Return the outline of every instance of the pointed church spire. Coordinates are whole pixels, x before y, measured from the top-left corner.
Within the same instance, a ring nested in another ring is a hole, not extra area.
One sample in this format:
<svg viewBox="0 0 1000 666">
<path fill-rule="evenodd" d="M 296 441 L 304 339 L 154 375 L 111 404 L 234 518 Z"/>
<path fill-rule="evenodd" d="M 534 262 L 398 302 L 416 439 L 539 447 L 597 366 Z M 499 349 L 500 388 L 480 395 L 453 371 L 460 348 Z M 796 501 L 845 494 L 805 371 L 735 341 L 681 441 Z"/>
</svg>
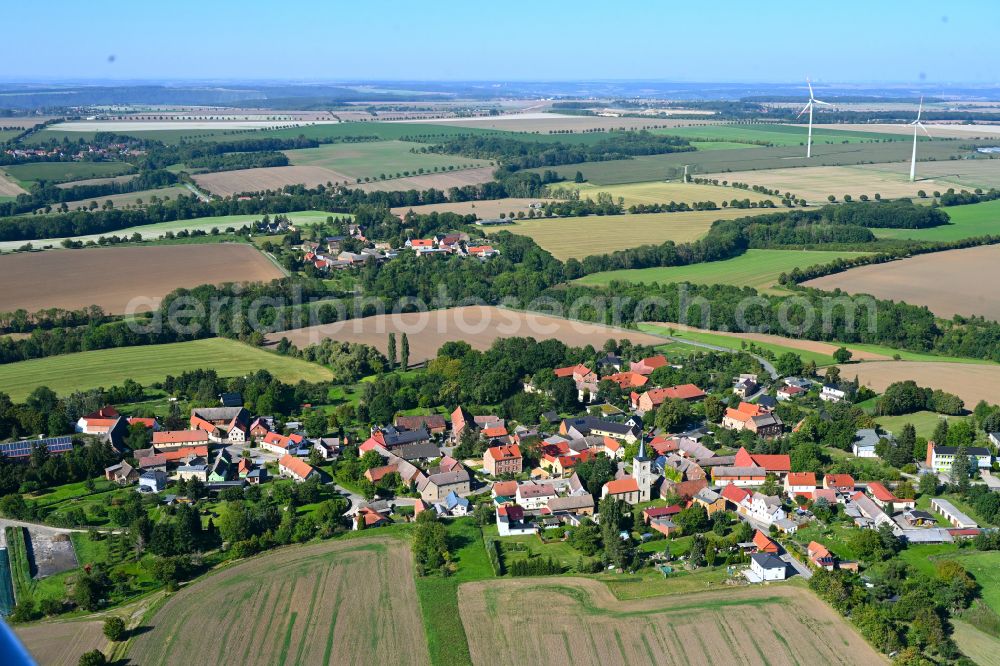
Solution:
<svg viewBox="0 0 1000 666">
<path fill-rule="evenodd" d="M 643 438 L 640 442 L 640 447 L 637 454 L 636 459 L 639 460 L 647 460 L 646 456 L 645 443 Z"/>
</svg>

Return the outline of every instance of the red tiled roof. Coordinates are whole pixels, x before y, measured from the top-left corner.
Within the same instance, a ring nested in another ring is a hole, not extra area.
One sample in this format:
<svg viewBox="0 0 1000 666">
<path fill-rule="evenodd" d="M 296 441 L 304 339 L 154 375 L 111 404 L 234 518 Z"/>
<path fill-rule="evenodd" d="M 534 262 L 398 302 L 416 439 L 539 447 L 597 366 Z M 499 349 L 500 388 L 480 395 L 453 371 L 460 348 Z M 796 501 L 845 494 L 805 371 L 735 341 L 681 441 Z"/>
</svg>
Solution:
<svg viewBox="0 0 1000 666">
<path fill-rule="evenodd" d="M 790 472 L 790 456 L 786 454 L 751 454 L 742 446 L 735 456 L 734 464 L 738 467 L 748 467 L 755 466 L 760 467 L 769 472 Z"/>
<path fill-rule="evenodd" d="M 488 455 L 496 461 L 519 459 L 522 457 L 518 445 L 506 445 L 504 446 L 500 446 L 490 447 L 487 451 Z"/>
<path fill-rule="evenodd" d="M 751 496 L 750 492 L 744 489 L 738 487 L 731 483 L 724 487 L 720 494 L 727 500 L 735 504 L 739 504 L 747 498 Z"/>
<path fill-rule="evenodd" d="M 207 442 L 209 438 L 206 432 L 199 430 L 183 430 L 179 431 L 162 431 L 153 433 L 152 442 L 154 445 L 159 444 L 167 444 L 193 442 Z"/>
<path fill-rule="evenodd" d="M 656 518 L 675 515 L 681 511 L 680 505 L 674 504 L 674 505 L 663 507 L 649 507 L 643 510 L 643 515 L 649 518 Z"/>
<path fill-rule="evenodd" d="M 148 428 L 154 428 L 157 422 L 155 418 L 139 417 L 128 417 L 128 422 L 130 425 L 140 423 Z"/>
<path fill-rule="evenodd" d="M 517 505 L 504 505 L 497 508 L 498 515 L 507 517 L 511 521 L 518 521 L 522 520 L 524 516 L 524 512 L 523 508 Z"/>
<path fill-rule="evenodd" d="M 876 499 L 883 502 L 897 502 L 900 500 L 880 482 L 868 482 L 868 489 L 872 496 Z"/>
<path fill-rule="evenodd" d="M 289 454 L 285 454 L 279 461 L 279 465 L 287 469 L 293 474 L 298 477 L 304 479 L 315 470 L 313 467 L 301 459 Z"/>
<path fill-rule="evenodd" d="M 175 462 L 186 458 L 190 456 L 200 456 L 204 457 L 208 455 L 208 448 L 205 444 L 201 446 L 184 447 L 171 451 L 167 451 L 156 454 L 161 457 L 166 462 Z"/>
<path fill-rule="evenodd" d="M 777 544 L 761 531 L 757 530 L 752 540 L 759 552 L 777 553 L 779 549 Z"/>
<path fill-rule="evenodd" d="M 619 385 L 622 389 L 639 388 L 648 383 L 649 378 L 639 373 L 629 371 L 627 372 L 621 372 L 606 376 L 604 379 L 614 382 Z"/>
<path fill-rule="evenodd" d="M 518 481 L 502 481 L 494 484 L 492 488 L 492 494 L 496 497 L 512 497 L 517 493 Z"/>
<path fill-rule="evenodd" d="M 607 489 L 608 494 L 622 494 L 636 492 L 639 490 L 637 480 L 631 477 L 626 477 L 626 478 L 614 480 L 606 482 L 604 487 Z"/>
<path fill-rule="evenodd" d="M 811 472 L 794 472 L 787 475 L 787 485 L 792 486 L 805 486 L 816 487 L 816 480 L 815 473 Z"/>
<path fill-rule="evenodd" d="M 575 374 L 587 375 L 592 371 L 584 365 L 578 363 L 577 365 L 557 368 L 553 371 L 556 377 L 571 377 Z"/>
<path fill-rule="evenodd" d="M 489 438 L 493 438 L 504 437 L 508 435 L 508 432 L 505 426 L 499 425 L 501 426 L 497 426 L 485 428 L 482 431 L 483 436 Z"/>
<path fill-rule="evenodd" d="M 843 488 L 853 488 L 855 485 L 855 479 L 849 474 L 827 474 L 823 483 L 828 487 Z"/>
</svg>

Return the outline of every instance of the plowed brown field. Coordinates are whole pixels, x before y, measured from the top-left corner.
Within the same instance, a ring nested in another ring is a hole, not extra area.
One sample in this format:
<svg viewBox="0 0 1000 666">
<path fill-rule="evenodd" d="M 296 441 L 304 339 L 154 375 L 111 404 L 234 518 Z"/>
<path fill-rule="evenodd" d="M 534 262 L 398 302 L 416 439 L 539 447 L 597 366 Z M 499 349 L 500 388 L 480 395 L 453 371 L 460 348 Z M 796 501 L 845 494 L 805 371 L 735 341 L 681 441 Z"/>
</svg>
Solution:
<svg viewBox="0 0 1000 666">
<path fill-rule="evenodd" d="M 393 539 L 366 538 L 319 543 L 284 549 L 256 557 L 209 576 L 177 593 L 151 618 L 152 630 L 137 636 L 129 652 L 130 662 L 149 666 L 207 664 L 274 665 L 379 664 L 412 665 L 430 664 L 412 570 L 411 554 L 406 543 Z"/>
<path fill-rule="evenodd" d="M 247 169 L 201 174 L 192 176 L 198 185 L 214 194 L 224 197 L 246 192 L 254 192 L 266 190 L 277 190 L 287 185 L 300 184 L 310 188 L 329 183 L 353 183 L 355 179 L 327 168 L 315 166 L 285 166 Z"/>
<path fill-rule="evenodd" d="M 109 643 L 102 633 L 103 623 L 100 621 L 83 621 L 61 620 L 63 621 L 43 622 L 15 628 L 15 632 L 39 665 L 47 666 L 76 666 L 82 654 L 94 649 L 104 650 Z"/>
<path fill-rule="evenodd" d="M 776 666 L 799 664 L 887 664 L 844 619 L 806 590 L 788 587 L 760 587 L 619 602 L 600 581 L 564 578 L 468 583 L 459 587 L 459 604 L 473 662 L 478 666 L 518 664 L 563 664 L 603 666 L 609 664 L 757 664 Z"/>
<path fill-rule="evenodd" d="M 1000 384 L 1000 364 L 988 364 L 936 362 L 909 362 L 880 361 L 876 362 L 853 363 L 839 366 L 843 377 L 850 379 L 857 375 L 860 383 L 880 393 L 891 383 L 913 379 L 918 385 L 942 390 L 959 396 L 970 410 L 980 399 L 995 404 L 998 400 L 997 388 Z"/>
<path fill-rule="evenodd" d="M 131 298 L 147 298 L 149 309 L 174 289 L 212 283 L 264 281 L 282 277 L 282 272 L 255 248 L 246 244 L 225 243 L 219 244 L 96 248 L 3 255 L 0 260 L 0 311 L 9 312 L 22 308 L 30 312 L 53 307 L 73 309 L 96 304 L 112 314 L 124 313 Z"/>
</svg>

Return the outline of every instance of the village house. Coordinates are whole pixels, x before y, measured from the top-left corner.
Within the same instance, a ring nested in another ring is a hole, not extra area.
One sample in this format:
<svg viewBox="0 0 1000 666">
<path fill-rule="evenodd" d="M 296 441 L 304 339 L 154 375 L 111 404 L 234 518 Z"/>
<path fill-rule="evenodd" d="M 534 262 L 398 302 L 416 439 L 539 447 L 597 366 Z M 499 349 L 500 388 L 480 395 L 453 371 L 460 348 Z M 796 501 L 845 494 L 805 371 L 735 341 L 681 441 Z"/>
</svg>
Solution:
<svg viewBox="0 0 1000 666">
<path fill-rule="evenodd" d="M 829 385 L 824 385 L 819 395 L 820 399 L 824 401 L 838 403 L 844 401 L 847 396 L 846 392 L 837 387 Z"/>
<path fill-rule="evenodd" d="M 449 493 L 453 491 L 461 495 L 467 494 L 470 490 L 471 477 L 464 467 L 460 466 L 452 471 L 434 473 L 419 483 L 417 488 L 423 500 L 433 502 L 438 502 L 444 499 Z"/>
<path fill-rule="evenodd" d="M 120 414 L 113 406 L 107 405 L 89 414 L 80 417 L 75 425 L 75 431 L 84 434 L 106 434 L 111 427 L 113 427 L 121 416 Z"/>
<path fill-rule="evenodd" d="M 242 406 L 231 407 L 197 408 L 192 410 L 190 421 L 191 430 L 201 430 L 207 433 L 212 441 L 219 442 L 240 443 L 248 440 L 251 422 L 249 412 Z"/>
<path fill-rule="evenodd" d="M 768 553 L 756 553 L 751 556 L 751 563 L 748 578 L 755 582 L 779 581 L 787 579 L 787 564 L 775 555 Z"/>
<path fill-rule="evenodd" d="M 860 515 L 852 516 L 857 527 L 876 529 L 883 524 L 887 524 L 896 529 L 896 524 L 888 514 L 877 504 L 860 491 L 853 494 L 850 498 L 851 502 L 845 509 L 846 515 L 852 515 L 850 509 L 854 509 Z"/>
<path fill-rule="evenodd" d="M 811 499 L 817 486 L 815 473 L 811 472 L 794 472 L 788 474 L 784 481 L 784 488 L 787 495 L 791 498 L 798 495 Z"/>
<path fill-rule="evenodd" d="M 306 462 L 301 459 L 289 454 L 285 454 L 278 462 L 279 472 L 282 477 L 291 478 L 298 482 L 303 482 L 319 476 L 319 472 Z"/>
<path fill-rule="evenodd" d="M 744 447 L 740 447 L 735 457 L 734 462 L 736 466 L 756 466 L 762 468 L 768 473 L 777 475 L 779 478 L 784 476 L 790 472 L 791 463 L 789 454 L 751 454 Z"/>
<path fill-rule="evenodd" d="M 415 430 L 401 430 L 393 426 L 387 426 L 383 428 L 373 428 L 371 435 L 362 446 L 364 451 L 370 450 L 376 444 L 390 450 L 394 448 L 416 443 L 430 442 L 430 436 L 427 430 L 422 427 Z"/>
<path fill-rule="evenodd" d="M 630 395 L 632 409 L 640 416 L 656 411 L 663 402 L 669 399 L 679 399 L 691 402 L 701 400 L 706 396 L 705 392 L 693 384 L 686 384 L 663 388 L 652 389 L 641 394 L 634 392 Z"/>
<path fill-rule="evenodd" d="M 872 481 L 867 484 L 868 493 L 872 498 L 874 502 L 890 513 L 894 510 L 906 510 L 915 508 L 915 500 L 911 499 L 902 499 L 897 497 L 881 483 Z"/>
<path fill-rule="evenodd" d="M 435 414 L 430 415 L 406 416 L 396 416 L 394 420 L 394 424 L 397 429 L 409 431 L 418 431 L 422 429 L 427 431 L 430 435 L 437 436 L 443 435 L 447 429 L 447 423 L 443 416 Z"/>
<path fill-rule="evenodd" d="M 559 514 L 568 514 L 578 516 L 593 516 L 595 509 L 595 504 L 594 497 L 589 493 L 584 492 L 581 494 L 574 494 L 554 497 L 549 500 L 544 509 L 554 515 Z"/>
<path fill-rule="evenodd" d="M 806 390 L 798 386 L 792 385 L 779 388 L 776 392 L 776 399 L 779 401 L 788 401 L 806 394 Z"/>
<path fill-rule="evenodd" d="M 660 488 L 660 497 L 663 499 L 674 497 L 684 501 L 692 500 L 697 493 L 708 486 L 708 481 L 704 479 L 678 482 L 668 478 L 664 478 L 661 483 Z"/>
<path fill-rule="evenodd" d="M 762 437 L 774 437 L 780 435 L 783 429 L 783 425 L 779 417 L 771 411 L 753 403 L 741 402 L 737 408 L 727 408 L 722 421 L 722 427 L 737 431 L 748 430 Z"/>
<path fill-rule="evenodd" d="M 958 447 L 937 445 L 932 441 L 928 441 L 925 463 L 936 473 L 950 474 L 954 459 L 959 450 Z M 986 447 L 965 447 L 965 453 L 973 464 L 980 469 L 989 469 L 992 465 L 992 452 Z"/>
<path fill-rule="evenodd" d="M 887 433 L 880 435 L 874 428 L 866 428 L 858 430 L 852 443 L 852 452 L 856 457 L 869 458 L 877 458 L 876 448 L 881 438 L 892 440 L 892 433 Z"/>
<path fill-rule="evenodd" d="M 716 486 L 721 487 L 732 485 L 743 487 L 759 486 L 766 482 L 767 473 L 763 468 L 753 465 L 749 466 L 719 466 L 711 468 L 712 483 Z"/>
<path fill-rule="evenodd" d="M 353 530 L 360 530 L 385 526 L 391 523 L 390 517 L 368 506 L 362 506 L 353 517 Z"/>
<path fill-rule="evenodd" d="M 816 541 L 812 541 L 808 544 L 807 551 L 807 557 L 817 568 L 824 569 L 831 571 L 836 568 L 836 559 L 826 547 Z"/>
<path fill-rule="evenodd" d="M 158 493 L 164 490 L 167 484 L 167 477 L 165 473 L 159 470 L 150 470 L 142 473 L 139 478 L 139 484 L 137 490 L 141 493 Z"/>
<path fill-rule="evenodd" d="M 114 465 L 105 468 L 105 478 L 120 485 L 128 485 L 137 482 L 139 477 L 139 471 L 124 460 Z"/>
<path fill-rule="evenodd" d="M 667 366 L 669 362 L 665 356 L 661 355 L 658 355 L 642 359 L 638 361 L 632 361 L 630 364 L 630 371 L 637 374 L 647 376 L 657 369 Z"/>
<path fill-rule="evenodd" d="M 833 490 L 839 493 L 853 493 L 856 485 L 854 478 L 849 474 L 828 474 L 824 476 L 823 488 Z"/>
<path fill-rule="evenodd" d="M 312 451 L 317 452 L 324 462 L 336 459 L 339 455 L 341 450 L 341 442 L 339 437 L 325 437 L 318 438 L 313 441 Z"/>
<path fill-rule="evenodd" d="M 761 530 L 756 530 L 752 542 L 753 552 L 762 553 L 780 554 L 781 550 L 780 546 Z"/>
<path fill-rule="evenodd" d="M 201 430 L 188 430 L 186 431 L 166 431 L 154 432 L 152 438 L 152 445 L 159 450 L 164 450 L 175 448 L 197 446 L 207 446 L 210 440 L 208 434 Z"/>
<path fill-rule="evenodd" d="M 718 493 L 706 487 L 695 493 L 692 499 L 693 503 L 704 508 L 710 517 L 715 513 L 726 509 L 726 500 Z"/>
<path fill-rule="evenodd" d="M 516 536 L 530 534 L 534 534 L 536 531 L 534 524 L 525 520 L 525 513 L 522 507 L 515 505 L 502 505 L 497 507 L 496 512 L 498 535 L 502 537 L 507 536 Z"/>
<path fill-rule="evenodd" d="M 608 375 L 602 378 L 602 381 L 606 380 L 613 382 L 619 386 L 622 390 L 629 391 L 640 388 L 646 385 L 649 381 L 649 377 L 632 371 L 620 372 Z"/>
<path fill-rule="evenodd" d="M 734 380 L 733 391 L 735 395 L 744 400 L 755 394 L 759 387 L 756 374 L 741 375 Z"/>
<path fill-rule="evenodd" d="M 175 472 L 178 480 L 188 481 L 192 479 L 197 479 L 203 483 L 208 481 L 208 476 L 209 468 L 204 458 L 198 457 L 192 457 L 184 462 L 182 465 L 178 466 Z"/>
<path fill-rule="evenodd" d="M 483 454 L 483 468 L 486 473 L 495 476 L 509 474 L 513 475 L 520 474 L 522 470 L 523 459 L 519 447 L 515 445 L 490 446 Z"/>
<path fill-rule="evenodd" d="M 527 510 L 536 510 L 540 509 L 548 503 L 551 499 L 556 497 L 557 493 L 552 485 L 541 483 L 525 483 L 519 484 L 515 496 L 515 503 Z"/>
</svg>

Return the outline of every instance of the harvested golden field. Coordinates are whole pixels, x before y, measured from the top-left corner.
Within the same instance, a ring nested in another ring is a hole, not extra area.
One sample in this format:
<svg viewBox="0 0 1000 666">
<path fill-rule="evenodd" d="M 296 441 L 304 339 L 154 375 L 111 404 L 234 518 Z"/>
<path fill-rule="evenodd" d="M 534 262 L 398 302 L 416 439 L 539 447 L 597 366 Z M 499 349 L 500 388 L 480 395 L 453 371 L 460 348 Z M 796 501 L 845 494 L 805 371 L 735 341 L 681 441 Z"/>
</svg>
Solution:
<svg viewBox="0 0 1000 666">
<path fill-rule="evenodd" d="M 1000 279 L 1000 245 L 976 247 L 926 254 L 891 262 L 859 267 L 807 281 L 804 286 L 831 291 L 838 288 L 851 294 L 864 293 L 880 298 L 926 306 L 938 316 L 950 318 L 956 314 L 968 316 L 979 315 L 995 320 L 1000 320 L 1000 301 L 997 297 L 995 286 Z"/>
<path fill-rule="evenodd" d="M 165 295 L 180 287 L 190 288 L 210 283 L 265 281 L 283 277 L 283 273 L 253 246 L 247 244 L 224 243 L 212 244 L 95 248 L 12 254 L 0 256 L 0 311 L 8 312 L 23 308 L 30 312 L 53 307 L 74 309 L 96 304 L 112 314 L 124 313 L 131 299 L 144 299 L 139 311 L 151 309 Z"/>
<path fill-rule="evenodd" d="M 0 171 L 0 197 L 15 197 L 20 194 L 25 194 L 28 192 L 2 171 Z"/>
<path fill-rule="evenodd" d="M 311 188 L 328 183 L 352 183 L 356 180 L 329 169 L 317 166 L 284 166 L 246 169 L 202 174 L 192 176 L 198 186 L 214 194 L 225 197 L 247 192 L 254 192 L 266 190 L 277 190 L 289 185 L 302 185 Z"/>
<path fill-rule="evenodd" d="M 979 158 L 968 160 L 945 160 L 925 162 L 918 162 L 916 169 L 917 180 L 915 184 L 930 196 L 934 190 L 944 191 L 951 187 L 981 188 L 986 189 L 1000 186 L 1000 160 L 996 159 Z M 877 163 L 856 167 L 869 173 L 875 172 L 883 176 L 892 176 L 909 179 L 909 163 Z"/>
<path fill-rule="evenodd" d="M 230 663 L 235 664 L 383 664 L 418 665 L 429 664 L 429 656 L 414 582 L 409 548 L 402 540 L 365 538 L 325 542 L 281 549 L 245 561 L 208 576 L 180 591 L 166 602 L 150 620 L 151 630 L 136 637 L 128 654 L 133 663 L 151 666 Z"/>
<path fill-rule="evenodd" d="M 946 189 L 954 184 L 927 180 L 910 183 L 908 179 L 909 163 L 898 163 L 904 170 L 897 173 L 873 170 L 863 166 L 833 166 L 793 167 L 776 169 L 708 174 L 704 177 L 747 183 L 791 193 L 806 200 L 810 205 L 825 205 L 829 195 L 834 195 L 839 202 L 846 194 L 857 200 L 863 194 L 872 197 L 878 192 L 885 199 L 895 198 L 916 197 L 918 190 Z"/>
<path fill-rule="evenodd" d="M 483 306 L 469 306 L 419 313 L 380 315 L 270 334 L 267 338 L 270 343 L 277 343 L 284 336 L 301 349 L 328 338 L 340 341 L 361 343 L 374 346 L 384 353 L 387 349 L 389 332 L 396 333 L 397 339 L 405 332 L 409 342 L 411 364 L 434 358 L 442 344 L 451 341 L 465 341 L 478 350 L 486 349 L 499 337 L 532 337 L 538 340 L 556 338 L 571 346 L 582 346 L 590 344 L 599 349 L 607 339 L 628 339 L 635 343 L 652 345 L 663 344 L 665 338 L 636 331 L 576 321 L 547 315 Z"/>
<path fill-rule="evenodd" d="M 493 181 L 494 167 L 483 167 L 459 170 L 443 173 L 429 174 L 358 184 L 356 188 L 366 191 L 406 191 L 411 189 L 420 191 L 432 188 L 442 190 L 446 190 L 452 187 L 460 187 Z"/>
<path fill-rule="evenodd" d="M 41 622 L 25 626 L 15 627 L 15 634 L 23 643 L 37 663 L 43 666 L 76 666 L 82 654 L 94 649 L 105 650 L 109 641 L 103 636 L 103 621 L 84 621 L 62 620 Z"/>
<path fill-rule="evenodd" d="M 885 664 L 888 660 L 873 650 L 845 619 L 805 589 L 783 586 L 758 587 L 626 601 L 618 601 L 604 584 L 590 579 L 563 578 L 473 582 L 459 586 L 459 605 L 473 661 L 477 666 L 537 663 L 603 666 L 607 664 L 758 664 L 775 666 L 789 664 Z"/>
<path fill-rule="evenodd" d="M 496 219 L 502 213 L 509 216 L 512 212 L 515 216 L 520 212 L 528 214 L 530 203 L 543 203 L 551 200 L 547 199 L 513 198 L 505 199 L 439 203 L 408 207 L 404 206 L 390 209 L 392 213 L 398 215 L 405 215 L 410 209 L 419 214 L 451 212 L 463 215 L 473 214 L 482 219 Z"/>
<path fill-rule="evenodd" d="M 715 220 L 743 217 L 753 213 L 749 210 L 735 209 L 722 209 L 711 211 L 697 211 L 649 214 L 596 216 L 520 220 L 513 226 L 497 227 L 486 232 L 503 230 L 528 236 L 555 257 L 563 261 L 569 258 L 581 259 L 587 256 L 605 254 L 618 250 L 651 244 L 658 245 L 670 240 L 679 243 L 695 240 L 703 236 Z"/>
<path fill-rule="evenodd" d="M 1000 384 L 1000 364 L 984 364 L 916 361 L 912 362 L 874 361 L 839 365 L 843 378 L 853 379 L 856 374 L 860 383 L 878 392 L 884 391 L 887 386 L 895 382 L 913 380 L 920 386 L 938 389 L 957 395 L 965 402 L 966 407 L 970 409 L 981 399 L 993 403 L 997 402 L 997 388 Z"/>
<path fill-rule="evenodd" d="M 747 200 L 757 202 L 769 199 L 776 204 L 780 203 L 780 197 L 768 196 L 750 191 L 720 186 L 691 183 L 655 181 L 615 185 L 573 184 L 554 186 L 579 190 L 581 200 L 588 197 L 596 200 L 598 192 L 606 192 L 616 200 L 623 197 L 625 206 L 674 202 L 691 204 L 697 202 L 713 201 L 717 204 L 734 199 Z M 746 215 L 754 214 L 758 211 L 745 211 Z"/>
</svg>

